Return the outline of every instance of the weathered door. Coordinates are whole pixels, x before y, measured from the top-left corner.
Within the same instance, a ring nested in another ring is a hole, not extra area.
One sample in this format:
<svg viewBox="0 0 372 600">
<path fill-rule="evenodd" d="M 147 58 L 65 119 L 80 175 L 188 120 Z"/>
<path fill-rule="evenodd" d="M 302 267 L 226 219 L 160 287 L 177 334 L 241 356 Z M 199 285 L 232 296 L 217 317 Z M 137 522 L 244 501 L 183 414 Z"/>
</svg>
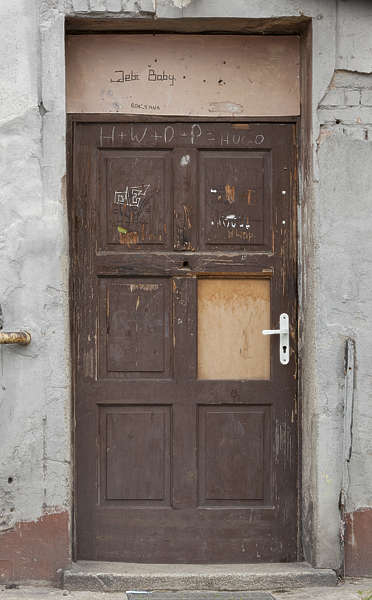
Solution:
<svg viewBox="0 0 372 600">
<path fill-rule="evenodd" d="M 296 560 L 297 504 L 296 306 L 294 194 L 295 190 L 295 128 L 292 124 L 157 122 L 137 123 L 76 123 L 74 124 L 72 233 L 73 337 L 75 352 L 76 498 L 77 558 L 145 562 L 230 562 L 285 561 Z M 279 336 L 262 336 L 262 329 L 277 329 L 281 312 L 290 315 L 291 354 L 288 366 L 279 363 Z"/>
</svg>

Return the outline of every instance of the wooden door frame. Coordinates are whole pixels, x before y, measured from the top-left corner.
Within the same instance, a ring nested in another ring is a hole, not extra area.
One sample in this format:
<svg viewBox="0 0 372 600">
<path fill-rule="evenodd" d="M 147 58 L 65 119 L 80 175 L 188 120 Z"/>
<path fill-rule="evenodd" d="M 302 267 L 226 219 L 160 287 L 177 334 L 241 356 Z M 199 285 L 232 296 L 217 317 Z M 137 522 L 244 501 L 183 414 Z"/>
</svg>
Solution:
<svg viewBox="0 0 372 600">
<path fill-rule="evenodd" d="M 116 18 L 88 14 L 80 16 L 66 16 L 65 21 L 65 34 L 94 33 L 135 33 L 139 34 L 166 33 L 211 35 L 216 34 L 265 35 L 298 35 L 300 39 L 300 97 L 301 115 L 296 117 L 246 118 L 245 121 L 256 122 L 269 122 L 295 123 L 297 136 L 297 178 L 298 198 L 294 207 L 297 211 L 296 217 L 297 237 L 297 342 L 299 350 L 305 346 L 305 332 L 306 321 L 304 311 L 304 274 L 309 268 L 305 253 L 308 247 L 302 241 L 306 215 L 302 208 L 302 204 L 311 206 L 313 163 L 313 151 L 312 130 L 313 126 L 312 83 L 313 63 L 312 65 L 313 39 L 312 17 L 254 18 L 229 17 L 179 18 L 160 18 L 155 20 L 149 17 L 134 18 L 119 14 Z M 298 350 L 297 360 L 298 448 L 298 560 L 303 560 L 305 554 L 309 562 L 314 562 L 313 534 L 311 516 L 304 519 L 304 512 L 312 514 L 313 509 L 308 498 L 303 504 L 303 464 L 309 460 L 303 455 L 302 444 L 304 415 L 303 410 L 304 389 L 302 381 L 303 363 L 301 354 Z M 67 114 L 66 147 L 66 192 L 67 198 L 70 253 L 69 292 L 70 331 L 73 329 L 74 310 L 71 265 L 72 259 L 73 239 L 71 223 L 72 173 L 73 158 L 72 153 L 73 140 L 72 133 L 76 122 L 93 122 L 97 120 L 97 114 Z M 71 427 L 71 435 L 73 470 L 72 500 L 71 555 L 76 561 L 75 524 L 75 450 L 74 427 Z M 75 392 L 74 388 L 75 376 L 74 368 L 75 352 L 71 336 L 71 419 L 74 424 Z M 226 118 L 203 118 L 193 117 L 189 120 L 207 121 L 226 121 Z M 130 121 L 135 115 L 116 115 L 124 121 Z M 152 117 L 141 115 L 142 120 L 157 120 Z M 102 120 L 110 120 L 114 115 L 104 115 Z M 235 122 L 243 119 L 231 117 L 228 121 Z M 175 122 L 178 118 L 171 117 Z"/>
<path fill-rule="evenodd" d="M 286 117 L 244 118 L 245 122 L 292 123 L 296 125 L 297 145 L 297 181 L 298 199 L 293 205 L 297 242 L 297 373 L 298 435 L 297 515 L 298 531 L 297 536 L 298 560 L 303 560 L 305 551 L 309 557 L 313 555 L 311 526 L 303 522 L 302 491 L 302 478 L 303 464 L 302 441 L 303 413 L 302 360 L 298 350 L 303 346 L 304 312 L 301 294 L 303 275 L 305 269 L 301 233 L 303 217 L 301 206 L 311 188 L 310 181 L 313 168 L 312 159 L 312 28 L 311 19 L 274 20 L 266 19 L 202 19 L 201 23 L 196 19 L 159 19 L 156 23 L 151 19 L 96 19 L 84 17 L 66 19 L 66 33 L 82 33 L 117 32 L 156 33 L 160 32 L 208 35 L 208 33 L 236 33 L 250 35 L 264 32 L 284 35 L 297 34 L 300 38 L 300 92 L 301 116 Z M 109 121 L 113 119 L 123 122 L 130 122 L 136 115 L 96 114 L 68 114 L 67 119 L 67 195 L 70 259 L 69 280 L 69 290 L 72 374 L 71 372 L 71 420 L 75 422 L 75 372 L 76 352 L 73 336 L 75 317 L 74 288 L 73 273 L 71 267 L 74 255 L 75 244 L 73 223 L 75 218 L 74 207 L 72 201 L 73 132 L 76 123 L 83 122 Z M 76 478 L 75 443 L 74 426 L 71 430 L 73 472 L 71 544 L 73 560 L 76 560 L 76 535 L 75 484 Z M 142 121 L 192 121 L 196 119 L 201 122 L 221 121 L 240 122 L 243 118 L 176 117 L 170 116 L 158 117 L 137 115 Z"/>
</svg>

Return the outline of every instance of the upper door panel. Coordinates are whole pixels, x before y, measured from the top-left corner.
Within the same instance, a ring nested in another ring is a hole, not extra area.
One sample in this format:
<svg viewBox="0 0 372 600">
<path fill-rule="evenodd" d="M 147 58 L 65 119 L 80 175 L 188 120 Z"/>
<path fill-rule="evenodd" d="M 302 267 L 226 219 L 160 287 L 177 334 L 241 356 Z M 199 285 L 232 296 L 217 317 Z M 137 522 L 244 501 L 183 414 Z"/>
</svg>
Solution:
<svg viewBox="0 0 372 600">
<path fill-rule="evenodd" d="M 275 241 L 272 232 L 278 227 L 273 208 L 273 197 L 287 194 L 287 190 L 279 188 L 281 176 L 286 180 L 288 166 L 283 160 L 284 150 L 291 141 L 289 137 L 290 128 L 285 125 L 275 125 L 282 130 L 280 135 L 275 135 L 271 124 L 223 123 L 150 123 L 126 123 L 87 125 L 82 124 L 83 132 L 96 147 L 98 170 L 92 174 L 97 183 L 96 210 L 97 214 L 96 249 L 98 253 L 164 252 L 177 251 L 275 253 Z"/>
<path fill-rule="evenodd" d="M 105 150 L 100 152 L 100 185 L 99 212 L 101 228 L 100 234 L 100 249 L 105 250 L 112 250 L 115 246 L 122 250 L 127 250 L 132 248 L 143 249 L 150 247 L 154 250 L 169 250 L 172 239 L 172 201 L 171 197 L 172 175 L 171 152 L 166 150 L 127 150 L 115 151 Z"/>
<path fill-rule="evenodd" d="M 199 191 L 200 239 L 200 248 L 205 250 L 216 249 L 235 249 L 241 247 L 270 249 L 271 213 L 271 162 L 270 152 L 241 151 L 231 150 L 221 152 L 222 151 L 200 151 L 199 158 L 200 186 Z"/>
</svg>

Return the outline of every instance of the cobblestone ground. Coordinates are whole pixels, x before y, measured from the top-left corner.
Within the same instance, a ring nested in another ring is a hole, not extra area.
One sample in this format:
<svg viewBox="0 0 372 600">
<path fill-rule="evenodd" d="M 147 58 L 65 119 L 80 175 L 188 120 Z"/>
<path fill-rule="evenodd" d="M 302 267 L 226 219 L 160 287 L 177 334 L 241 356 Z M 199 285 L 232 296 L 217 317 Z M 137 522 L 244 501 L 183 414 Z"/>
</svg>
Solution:
<svg viewBox="0 0 372 600">
<path fill-rule="evenodd" d="M 372 579 L 356 579 L 348 578 L 345 583 L 341 583 L 336 587 L 329 588 L 325 587 L 317 588 L 312 587 L 304 588 L 288 591 L 271 591 L 272 596 L 276 600 L 372 600 Z M 21 586 L 10 589 L 5 586 L 0 586 L 0 600 L 127 600 L 125 592 L 117 593 L 72 592 L 49 587 Z M 200 593 L 200 600 L 203 600 L 202 593 Z M 237 600 L 239 600 L 239 594 L 237 591 Z"/>
</svg>

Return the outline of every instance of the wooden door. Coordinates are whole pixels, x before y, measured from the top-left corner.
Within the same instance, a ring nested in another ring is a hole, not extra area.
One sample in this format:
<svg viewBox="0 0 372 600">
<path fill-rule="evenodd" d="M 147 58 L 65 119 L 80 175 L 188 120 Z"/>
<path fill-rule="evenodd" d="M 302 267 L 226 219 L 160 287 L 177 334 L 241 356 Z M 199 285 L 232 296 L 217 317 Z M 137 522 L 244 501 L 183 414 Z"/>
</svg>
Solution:
<svg viewBox="0 0 372 600">
<path fill-rule="evenodd" d="M 297 558 L 297 472 L 296 325 L 295 128 L 294 124 L 151 122 L 74 123 L 73 132 L 73 199 L 71 213 L 73 326 L 72 330 L 75 358 L 76 498 L 77 559 L 163 563 L 289 561 Z M 262 336 L 262 329 L 277 329 L 281 312 L 290 316 L 291 350 L 289 365 L 279 364 L 279 336 Z"/>
</svg>

